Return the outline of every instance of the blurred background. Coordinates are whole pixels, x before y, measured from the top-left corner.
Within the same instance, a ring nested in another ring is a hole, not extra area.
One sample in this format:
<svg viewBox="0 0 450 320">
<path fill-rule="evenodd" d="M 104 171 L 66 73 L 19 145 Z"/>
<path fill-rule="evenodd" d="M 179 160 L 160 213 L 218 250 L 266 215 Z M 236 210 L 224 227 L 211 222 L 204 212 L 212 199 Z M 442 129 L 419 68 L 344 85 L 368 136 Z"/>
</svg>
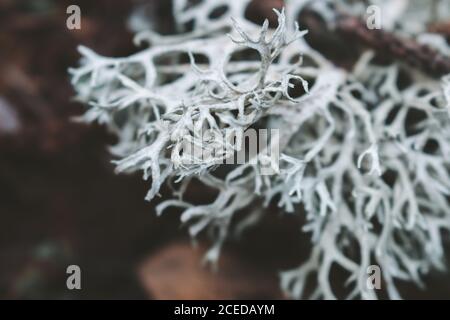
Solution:
<svg viewBox="0 0 450 320">
<path fill-rule="evenodd" d="M 67 69 L 77 65 L 79 57 L 76 46 L 82 44 L 103 55 L 122 56 L 136 52 L 128 26 L 131 12 L 143 5 L 149 20 L 162 33 L 172 33 L 170 0 L 98 0 L 94 1 L 38 0 L 0 0 L 0 299 L 238 299 L 283 298 L 278 285 L 278 272 L 297 266 L 308 253 L 309 237 L 299 232 L 303 216 L 282 214 L 270 207 L 261 225 L 250 230 L 240 239 L 232 240 L 226 245 L 217 272 L 201 266 L 201 257 L 209 243 L 200 238 L 193 247 L 185 229 L 179 227 L 179 217 L 176 212 L 168 212 L 160 218 L 156 217 L 154 207 L 159 201 L 148 203 L 143 200 L 148 186 L 139 175 L 114 175 L 107 148 L 115 141 L 102 127 L 75 123 L 70 118 L 83 113 L 83 106 L 71 100 L 74 94 L 70 85 Z M 427 290 L 418 289 L 412 284 L 404 285 L 405 298 L 450 298 L 449 275 L 434 273 L 426 278 Z M 82 13 L 81 30 L 69 30 L 66 26 L 66 8 L 73 3 L 79 5 Z M 334 46 L 330 39 L 322 38 L 335 48 L 330 52 L 337 64 L 344 66 L 354 57 L 354 48 Z M 73 264 L 81 267 L 81 290 L 68 290 L 66 286 L 66 267 Z M 248 15 L 261 22 L 268 7 L 280 5 L 281 1 L 254 1 Z M 206 190 L 191 190 L 201 197 L 208 195 Z M 162 196 L 169 196 L 169 190 L 163 190 Z M 319 48 L 325 44 L 313 43 Z"/>
</svg>

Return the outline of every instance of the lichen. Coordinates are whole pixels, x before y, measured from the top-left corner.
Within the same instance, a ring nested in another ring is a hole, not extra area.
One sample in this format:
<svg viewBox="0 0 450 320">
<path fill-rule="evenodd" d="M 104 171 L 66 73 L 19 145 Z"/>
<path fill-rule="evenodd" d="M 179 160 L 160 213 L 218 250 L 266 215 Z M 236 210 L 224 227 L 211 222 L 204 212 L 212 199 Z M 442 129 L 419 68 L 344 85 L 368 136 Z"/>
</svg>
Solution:
<svg viewBox="0 0 450 320">
<path fill-rule="evenodd" d="M 277 12 L 278 28 L 270 29 L 267 20 L 261 28 L 244 17 L 248 1 L 205 1 L 190 7 L 188 1 L 174 0 L 174 15 L 179 31 L 187 22 L 194 22 L 193 31 L 163 37 L 148 29 L 136 35 L 136 43 L 147 43 L 149 47 L 129 57 L 119 58 L 103 57 L 84 47 L 78 48 L 83 57 L 80 67 L 70 71 L 78 99 L 90 105 L 80 120 L 105 124 L 120 140 L 110 151 L 118 158 L 116 172 L 142 171 L 145 180 L 152 180 L 146 199 L 152 200 L 165 182 L 180 186 L 173 193 L 174 199 L 162 201 L 156 208 L 159 215 L 170 207 L 182 208 L 181 223 L 188 225 L 191 237 L 205 231 L 213 237 L 213 245 L 206 255 L 206 261 L 216 262 L 237 211 L 248 212 L 235 226 L 240 231 L 257 222 L 270 203 L 275 203 L 285 212 L 307 215 L 303 231 L 311 234 L 311 257 L 298 268 L 281 274 L 281 287 L 292 298 L 306 298 L 304 288 L 309 277 L 315 280 L 316 289 L 310 298 L 336 298 L 331 285 L 332 267 L 336 263 L 348 273 L 349 298 L 377 299 L 377 292 L 366 287 L 367 267 L 377 263 L 381 268 L 387 294 L 392 299 L 401 298 L 396 286 L 398 280 L 411 281 L 423 286 L 421 277 L 433 268 L 445 269 L 441 233 L 450 229 L 450 124 L 449 120 L 450 88 L 448 77 L 439 82 L 413 70 L 406 70 L 399 64 L 380 66 L 373 63 L 373 53 L 365 52 L 351 72 L 338 68 L 308 45 L 295 22 L 299 11 L 311 1 L 296 0 L 286 1 L 286 11 Z M 244 131 L 254 127 L 279 130 L 279 149 L 281 153 L 277 163 L 271 163 L 275 174 L 261 175 L 262 163 L 259 153 L 254 161 L 233 165 L 223 174 L 224 161 L 241 149 Z M 194 179 L 217 191 L 217 197 L 209 204 L 195 205 L 182 197 Z M 186 143 L 197 145 L 204 151 L 222 149 L 192 161 L 192 155 L 183 151 Z M 315 1 L 312 7 L 327 20 L 333 18 L 325 1 Z M 222 16 L 211 19 L 209 14 L 220 5 L 228 8 Z M 397 6 L 390 18 L 394 20 L 409 10 L 407 6 Z M 400 87 L 399 72 L 406 73 L 412 84 Z M 343 5 L 354 11 L 365 9 L 341 1 Z M 205 140 L 202 133 L 209 130 L 214 138 Z M 301 95 L 293 96 L 292 91 L 300 91 Z"/>
</svg>

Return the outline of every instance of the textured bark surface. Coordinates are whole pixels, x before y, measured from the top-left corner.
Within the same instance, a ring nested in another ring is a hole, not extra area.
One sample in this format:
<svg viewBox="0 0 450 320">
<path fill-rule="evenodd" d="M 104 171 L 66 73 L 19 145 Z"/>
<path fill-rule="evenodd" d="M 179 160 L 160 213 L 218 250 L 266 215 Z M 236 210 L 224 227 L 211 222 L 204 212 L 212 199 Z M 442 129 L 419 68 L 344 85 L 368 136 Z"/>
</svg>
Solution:
<svg viewBox="0 0 450 320">
<path fill-rule="evenodd" d="M 441 77 L 450 73 L 450 58 L 442 54 L 426 45 L 422 45 L 413 39 L 406 39 L 389 32 L 379 29 L 369 30 L 364 21 L 358 18 L 346 15 L 342 15 L 338 19 L 336 30 L 349 42 L 356 41 L 374 50 L 382 56 L 399 61 L 403 62 L 411 66 L 419 69 L 437 78 Z"/>
</svg>

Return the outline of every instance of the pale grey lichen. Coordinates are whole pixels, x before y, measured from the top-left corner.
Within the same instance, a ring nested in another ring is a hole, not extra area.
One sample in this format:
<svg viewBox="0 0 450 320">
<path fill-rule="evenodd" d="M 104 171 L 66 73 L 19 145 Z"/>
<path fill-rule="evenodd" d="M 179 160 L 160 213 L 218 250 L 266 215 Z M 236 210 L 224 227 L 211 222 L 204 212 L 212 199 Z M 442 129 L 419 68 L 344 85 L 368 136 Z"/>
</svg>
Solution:
<svg viewBox="0 0 450 320">
<path fill-rule="evenodd" d="M 446 76 L 440 83 L 414 70 L 403 70 L 400 65 L 378 66 L 372 63 L 373 53 L 365 53 L 350 73 L 336 67 L 306 43 L 295 22 L 301 9 L 309 5 L 326 19 L 333 19 L 327 1 L 290 0 L 286 2 L 286 11 L 278 12 L 278 28 L 269 30 L 267 22 L 261 27 L 245 19 L 245 11 L 249 1 L 205 1 L 191 6 L 187 0 L 174 0 L 174 15 L 179 31 L 190 21 L 195 25 L 192 31 L 170 36 L 161 36 L 150 30 L 139 33 L 135 41 L 150 44 L 147 49 L 125 58 L 103 57 L 84 47 L 79 48 L 83 58 L 80 68 L 70 70 L 78 98 L 90 105 L 82 119 L 88 122 L 97 121 L 106 125 L 120 140 L 111 150 L 117 158 L 117 172 L 143 171 L 145 180 L 151 179 L 151 187 L 145 199 L 152 200 L 165 182 L 176 182 L 175 199 L 163 201 L 157 208 L 158 215 L 169 207 L 182 207 L 181 221 L 189 226 L 189 232 L 193 237 L 206 230 L 214 239 L 214 244 L 206 255 L 206 261 L 215 262 L 237 211 L 249 212 L 236 225 L 239 232 L 258 221 L 269 203 L 276 202 L 281 209 L 289 213 L 306 214 L 307 223 L 302 230 L 311 233 L 311 257 L 298 268 L 281 274 L 281 287 L 292 298 L 306 298 L 304 288 L 308 279 L 315 279 L 316 289 L 310 298 L 336 298 L 332 288 L 332 265 L 340 265 L 348 274 L 348 285 L 352 288 L 349 298 L 376 298 L 378 293 L 366 287 L 367 267 L 377 263 L 381 268 L 386 292 L 391 299 L 401 298 L 395 283 L 401 279 L 423 285 L 421 277 L 433 268 L 445 269 L 441 233 L 450 229 L 450 190 L 450 82 Z M 281 154 L 273 175 L 261 175 L 261 159 L 230 167 L 224 176 L 216 174 L 223 161 L 240 149 L 245 130 L 252 127 L 279 129 Z M 217 196 L 211 204 L 194 205 L 182 197 L 194 178 L 217 192 Z M 204 149 L 225 150 L 192 162 L 183 151 L 184 143 L 192 143 Z M 376 2 L 385 7 L 395 2 L 395 8 L 388 17 L 393 21 L 414 9 L 398 0 Z M 357 13 L 364 9 L 348 1 L 338 1 L 344 7 Z M 407 73 L 411 84 L 405 87 L 399 85 L 399 71 Z M 222 16 L 212 19 L 209 14 L 221 5 L 227 9 Z M 200 134 L 206 129 L 212 131 L 215 138 L 205 141 Z M 291 96 L 293 88 L 304 92 L 299 96 Z"/>
</svg>

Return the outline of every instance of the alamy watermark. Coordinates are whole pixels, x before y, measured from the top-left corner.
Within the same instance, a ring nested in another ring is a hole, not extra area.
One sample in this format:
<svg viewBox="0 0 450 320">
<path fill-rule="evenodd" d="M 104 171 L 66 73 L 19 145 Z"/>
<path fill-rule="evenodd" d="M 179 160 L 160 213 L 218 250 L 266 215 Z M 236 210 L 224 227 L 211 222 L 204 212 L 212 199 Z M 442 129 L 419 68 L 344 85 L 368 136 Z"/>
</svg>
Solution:
<svg viewBox="0 0 450 320">
<path fill-rule="evenodd" d="M 69 15 L 66 20 L 66 25 L 69 30 L 77 30 L 81 29 L 81 10 L 79 6 L 77 5 L 71 5 L 67 7 L 66 12 Z"/>
<path fill-rule="evenodd" d="M 367 7 L 365 19 L 366 19 L 366 25 L 369 30 L 380 29 L 382 28 L 382 24 L 381 15 L 382 12 L 380 7 L 376 5 L 371 5 Z"/>
<path fill-rule="evenodd" d="M 66 273 L 69 274 L 66 281 L 66 285 L 69 290 L 81 290 L 81 268 L 77 265 L 69 265 L 66 270 Z"/>
<path fill-rule="evenodd" d="M 367 267 L 367 271 L 368 277 L 366 281 L 366 283 L 367 289 L 372 290 L 380 290 L 381 288 L 381 270 L 380 266 L 376 265 L 371 265 Z"/>
<path fill-rule="evenodd" d="M 182 140 L 176 154 L 180 155 L 177 160 L 181 166 L 199 165 L 211 163 L 215 165 L 226 164 L 243 164 L 248 163 L 254 165 L 258 165 L 261 175 L 272 175 L 278 172 L 279 161 L 280 157 L 280 150 L 279 139 L 280 141 L 279 129 L 256 129 L 250 128 L 246 130 L 227 129 L 219 131 L 215 130 L 207 130 L 199 134 L 194 137 L 190 135 L 185 136 Z"/>
</svg>

